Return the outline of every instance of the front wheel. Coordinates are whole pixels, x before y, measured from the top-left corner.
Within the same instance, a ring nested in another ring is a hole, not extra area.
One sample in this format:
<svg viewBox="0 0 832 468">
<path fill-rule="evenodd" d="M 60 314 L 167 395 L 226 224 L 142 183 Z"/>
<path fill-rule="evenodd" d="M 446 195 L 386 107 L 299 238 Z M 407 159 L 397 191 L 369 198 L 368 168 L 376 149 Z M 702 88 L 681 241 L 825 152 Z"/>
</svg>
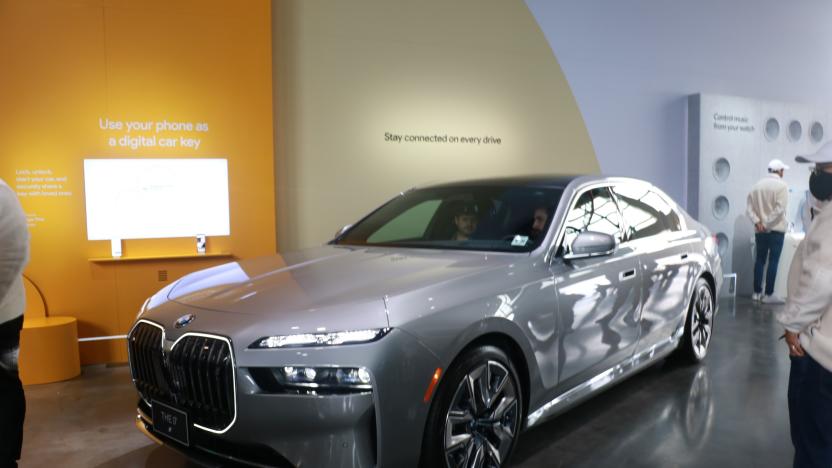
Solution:
<svg viewBox="0 0 832 468">
<path fill-rule="evenodd" d="M 704 278 L 699 278 L 689 305 L 685 327 L 679 353 L 684 360 L 691 363 L 698 363 L 706 357 L 712 336 L 715 306 L 713 293 L 709 284 Z"/>
<path fill-rule="evenodd" d="M 466 351 L 448 371 L 437 392 L 428 417 L 423 443 L 422 467 L 470 468 L 498 468 L 506 465 L 515 447 L 521 424 L 523 411 L 522 393 L 519 379 L 512 363 L 503 351 L 493 346 L 483 346 Z"/>
</svg>

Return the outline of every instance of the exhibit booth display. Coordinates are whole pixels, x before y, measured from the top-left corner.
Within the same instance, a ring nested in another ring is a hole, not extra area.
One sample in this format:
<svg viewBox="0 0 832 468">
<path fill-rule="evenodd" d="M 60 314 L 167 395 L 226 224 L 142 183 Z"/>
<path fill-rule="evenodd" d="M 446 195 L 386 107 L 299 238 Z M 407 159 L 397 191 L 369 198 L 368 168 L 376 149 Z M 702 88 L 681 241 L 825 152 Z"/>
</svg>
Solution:
<svg viewBox="0 0 832 468">
<path fill-rule="evenodd" d="M 793 163 L 796 155 L 813 153 L 828 139 L 825 133 L 829 127 L 830 115 L 826 112 L 807 105 L 759 100 L 729 96 L 698 94 L 689 97 L 688 142 L 688 196 L 690 212 L 713 231 L 717 237 L 725 273 L 737 273 L 737 292 L 749 296 L 752 292 L 754 258 L 753 253 L 754 228 L 746 213 L 746 199 L 753 185 L 766 175 L 769 161 L 776 158 L 784 161 L 791 168 L 785 172 L 784 181 L 790 186 L 787 216 L 790 232 L 786 234 L 785 247 L 780 260 L 775 292 L 785 298 L 785 280 L 793 254 L 805 228 L 804 212 L 808 199 L 808 166 Z"/>
<path fill-rule="evenodd" d="M 31 261 L 26 269 L 28 306 L 21 355 L 22 376 L 28 384 L 42 381 L 26 376 L 37 362 L 58 361 L 65 356 L 43 344 L 74 340 L 68 322 L 77 323 L 81 364 L 127 361 L 125 336 L 145 298 L 186 273 L 232 260 L 275 253 L 275 231 L 270 6 L 268 1 L 247 2 L 245 6 L 219 1 L 143 2 L 38 0 L 6 3 L 0 16 L 0 42 L 16 46 L 0 48 L 4 71 L 0 76 L 0 99 L 6 110 L 0 117 L 0 176 L 15 190 L 28 217 L 31 240 Z M 44 299 L 31 293 L 36 284 Z"/>
</svg>

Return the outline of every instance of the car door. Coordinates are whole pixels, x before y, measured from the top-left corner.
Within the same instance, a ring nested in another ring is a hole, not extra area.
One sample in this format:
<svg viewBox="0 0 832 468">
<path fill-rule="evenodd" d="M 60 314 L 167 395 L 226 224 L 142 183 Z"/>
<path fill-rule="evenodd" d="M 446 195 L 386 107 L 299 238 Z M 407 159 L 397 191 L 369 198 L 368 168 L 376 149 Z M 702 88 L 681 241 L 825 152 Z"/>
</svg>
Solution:
<svg viewBox="0 0 832 468">
<path fill-rule="evenodd" d="M 605 370 L 632 353 L 638 337 L 638 323 L 640 283 L 637 257 L 628 247 L 618 248 L 612 255 L 575 260 L 565 260 L 563 256 L 579 232 L 592 231 L 613 235 L 620 240 L 623 233 L 620 213 L 608 187 L 602 186 L 585 190 L 574 198 L 566 217 L 562 243 L 553 265 L 553 271 L 558 299 L 558 318 L 559 322 L 558 349 L 559 387 L 568 388 Z"/>
<path fill-rule="evenodd" d="M 691 236 L 681 229 L 681 222 L 677 213 L 658 191 L 649 184 L 623 183 L 613 187 L 627 230 L 623 244 L 639 256 L 642 307 L 639 323 L 639 342 L 635 349 L 637 353 L 668 342 L 673 334 L 683 323 L 694 272 L 691 257 Z"/>
</svg>

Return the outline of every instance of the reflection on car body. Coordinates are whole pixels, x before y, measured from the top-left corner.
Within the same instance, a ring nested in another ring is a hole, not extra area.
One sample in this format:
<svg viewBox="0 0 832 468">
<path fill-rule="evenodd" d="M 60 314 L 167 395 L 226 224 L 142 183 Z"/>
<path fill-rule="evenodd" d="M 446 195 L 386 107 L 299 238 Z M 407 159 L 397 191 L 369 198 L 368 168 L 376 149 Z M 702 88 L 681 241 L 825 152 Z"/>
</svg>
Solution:
<svg viewBox="0 0 832 468">
<path fill-rule="evenodd" d="M 137 425 L 150 436 L 197 459 L 235 461 L 254 465 L 319 466 L 506 466 L 522 430 L 535 425 L 674 351 L 695 363 L 706 357 L 722 274 L 713 236 L 656 187 L 634 179 L 591 177 L 530 177 L 481 180 L 437 185 L 405 192 L 343 230 L 324 247 L 228 264 L 190 274 L 148 299 L 129 335 L 130 365 L 140 397 Z M 185 422 L 188 438 L 166 435 L 153 420 L 153 404 L 176 411 Z M 459 237 L 455 221 L 461 207 L 476 214 L 476 224 Z M 192 313 L 186 326 L 175 328 L 177 319 Z"/>
</svg>

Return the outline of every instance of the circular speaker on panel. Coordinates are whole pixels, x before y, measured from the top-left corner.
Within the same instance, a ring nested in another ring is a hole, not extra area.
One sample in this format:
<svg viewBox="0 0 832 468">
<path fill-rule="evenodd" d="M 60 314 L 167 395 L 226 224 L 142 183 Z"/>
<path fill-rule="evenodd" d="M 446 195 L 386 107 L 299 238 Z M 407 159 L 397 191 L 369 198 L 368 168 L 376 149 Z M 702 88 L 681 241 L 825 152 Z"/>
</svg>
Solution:
<svg viewBox="0 0 832 468">
<path fill-rule="evenodd" d="M 716 160 L 713 166 L 713 174 L 715 179 L 720 182 L 724 182 L 730 176 L 731 170 L 731 164 L 727 159 L 723 157 Z"/>
<path fill-rule="evenodd" d="M 810 128 L 810 138 L 813 143 L 819 143 L 822 141 L 824 134 L 824 130 L 823 125 L 819 122 L 814 122 Z"/>
<path fill-rule="evenodd" d="M 715 218 L 721 220 L 725 218 L 728 214 L 730 210 L 730 203 L 727 197 L 721 195 L 714 199 L 712 206 L 712 210 Z"/>
<path fill-rule="evenodd" d="M 795 142 L 799 141 L 802 136 L 802 125 L 798 120 L 794 120 L 789 123 L 788 130 L 788 135 L 790 140 Z"/>
<path fill-rule="evenodd" d="M 716 235 L 717 241 L 718 251 L 720 256 L 724 257 L 728 254 L 729 246 L 729 241 L 728 236 L 724 233 L 721 232 Z"/>
<path fill-rule="evenodd" d="M 773 141 L 777 139 L 779 135 L 780 131 L 780 125 L 776 118 L 770 118 L 766 121 L 765 128 L 765 135 L 768 140 Z"/>
</svg>

